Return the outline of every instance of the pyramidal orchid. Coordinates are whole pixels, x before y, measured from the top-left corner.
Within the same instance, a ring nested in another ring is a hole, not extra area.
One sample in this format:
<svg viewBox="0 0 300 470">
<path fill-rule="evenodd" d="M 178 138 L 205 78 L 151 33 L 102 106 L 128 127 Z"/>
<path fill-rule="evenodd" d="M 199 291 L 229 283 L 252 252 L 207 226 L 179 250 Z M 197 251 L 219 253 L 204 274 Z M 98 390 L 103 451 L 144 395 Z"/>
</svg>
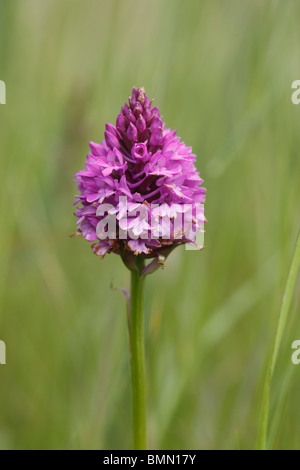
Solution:
<svg viewBox="0 0 300 470">
<path fill-rule="evenodd" d="M 134 445 L 135 449 L 146 449 L 146 401 L 145 378 L 143 298 L 145 277 L 163 265 L 167 257 L 174 248 L 183 244 L 200 248 L 198 241 L 199 234 L 203 234 L 205 190 L 202 186 L 203 182 L 195 166 L 196 157 L 174 131 L 166 128 L 159 111 L 147 97 L 143 88 L 133 88 L 131 96 L 117 117 L 115 125 L 107 124 L 102 142 L 98 143 L 90 142 L 90 152 L 87 156 L 85 168 L 76 174 L 79 194 L 76 198 L 77 235 L 92 243 L 93 252 L 101 258 L 110 253 L 118 254 L 131 272 L 131 287 L 129 307 L 129 331 L 130 343 Z"/>
</svg>

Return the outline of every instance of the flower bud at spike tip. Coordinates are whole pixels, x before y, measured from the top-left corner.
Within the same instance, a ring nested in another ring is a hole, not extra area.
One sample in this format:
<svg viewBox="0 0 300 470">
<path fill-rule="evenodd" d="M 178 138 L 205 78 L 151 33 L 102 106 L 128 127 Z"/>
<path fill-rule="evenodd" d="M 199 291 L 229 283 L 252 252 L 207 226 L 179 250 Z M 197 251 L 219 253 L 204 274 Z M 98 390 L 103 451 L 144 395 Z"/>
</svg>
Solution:
<svg viewBox="0 0 300 470">
<path fill-rule="evenodd" d="M 126 113 L 126 116 L 127 120 L 134 124 L 135 124 L 136 120 L 136 118 L 131 109 Z"/>
<path fill-rule="evenodd" d="M 126 122 L 125 117 L 121 114 L 119 114 L 116 121 L 116 126 L 119 131 L 124 133 L 125 131 L 126 133 Z"/>
<path fill-rule="evenodd" d="M 131 123 L 130 124 L 128 128 L 126 134 L 128 139 L 132 142 L 136 142 L 137 141 L 137 137 L 138 135 L 136 127 Z"/>
<path fill-rule="evenodd" d="M 157 128 L 156 130 L 155 128 L 151 135 L 150 140 L 150 144 L 156 147 L 162 145 L 163 141 L 163 134 L 162 129 Z"/>
<path fill-rule="evenodd" d="M 108 148 L 113 149 L 114 147 L 116 148 L 120 148 L 120 143 L 116 136 L 107 131 L 105 131 L 105 137 L 106 143 L 108 147 Z"/>
<path fill-rule="evenodd" d="M 146 123 L 145 118 L 141 115 L 140 115 L 137 120 L 136 125 L 137 128 L 140 133 L 141 133 L 145 132 L 146 128 Z"/>
<path fill-rule="evenodd" d="M 133 112 L 135 117 L 137 118 L 142 114 L 143 110 L 142 104 L 138 103 L 134 106 Z"/>
</svg>

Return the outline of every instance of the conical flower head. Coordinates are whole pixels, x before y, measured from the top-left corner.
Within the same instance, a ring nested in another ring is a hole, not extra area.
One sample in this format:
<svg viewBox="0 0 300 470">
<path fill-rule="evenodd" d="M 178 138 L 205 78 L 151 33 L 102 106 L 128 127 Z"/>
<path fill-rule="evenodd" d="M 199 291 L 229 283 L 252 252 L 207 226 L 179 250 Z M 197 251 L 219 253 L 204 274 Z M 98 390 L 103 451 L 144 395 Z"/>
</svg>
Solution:
<svg viewBox="0 0 300 470">
<path fill-rule="evenodd" d="M 159 111 L 147 97 L 143 88 L 133 88 L 129 101 L 122 108 L 116 120 L 116 125 L 106 124 L 105 137 L 101 144 L 90 142 L 91 151 L 87 156 L 86 169 L 76 174 L 80 193 L 75 203 L 81 203 L 75 214 L 78 218 L 78 229 L 77 234 L 83 236 L 86 240 L 96 242 L 92 246 L 95 253 L 102 257 L 107 253 L 113 252 L 120 255 L 127 260 L 137 255 L 158 259 L 180 244 L 194 242 L 198 231 L 203 230 L 204 214 L 205 189 L 201 186 L 203 182 L 195 166 L 196 158 L 191 149 L 184 144 L 174 131 L 166 128 Z"/>
</svg>

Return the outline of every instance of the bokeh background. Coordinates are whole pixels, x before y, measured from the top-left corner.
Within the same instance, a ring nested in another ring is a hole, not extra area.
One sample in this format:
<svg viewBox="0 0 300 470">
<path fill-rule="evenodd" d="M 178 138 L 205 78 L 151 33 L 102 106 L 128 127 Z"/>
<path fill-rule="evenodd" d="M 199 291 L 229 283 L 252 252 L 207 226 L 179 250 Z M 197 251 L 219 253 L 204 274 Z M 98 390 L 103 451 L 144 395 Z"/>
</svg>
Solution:
<svg viewBox="0 0 300 470">
<path fill-rule="evenodd" d="M 0 448 L 7 449 L 128 449 L 132 446 L 128 341 L 124 299 L 121 292 L 109 287 L 129 287 L 129 275 L 119 258 L 112 254 L 102 261 L 93 254 L 85 240 L 68 238 L 76 230 L 73 203 L 76 192 L 73 174 L 83 168 L 89 140 L 101 141 L 106 121 L 113 122 L 134 85 L 144 86 L 148 95 L 154 98 L 165 120 L 198 155 L 197 164 L 207 188 L 205 250 L 198 252 L 177 249 L 169 258 L 166 269 L 148 278 L 146 307 L 149 443 L 152 449 L 253 449 L 256 442 L 263 384 L 284 288 L 300 223 L 300 158 L 300 107 L 291 104 L 291 82 L 300 78 L 300 3 L 296 0 L 185 0 L 0 0 L 0 79 L 7 83 L 7 105 L 0 105 L 0 255 L 0 339 L 7 343 L 7 365 L 0 366 Z M 291 342 L 300 338 L 300 292 L 299 277 L 272 387 L 269 447 L 276 449 L 300 449 L 300 366 L 291 365 Z"/>
</svg>

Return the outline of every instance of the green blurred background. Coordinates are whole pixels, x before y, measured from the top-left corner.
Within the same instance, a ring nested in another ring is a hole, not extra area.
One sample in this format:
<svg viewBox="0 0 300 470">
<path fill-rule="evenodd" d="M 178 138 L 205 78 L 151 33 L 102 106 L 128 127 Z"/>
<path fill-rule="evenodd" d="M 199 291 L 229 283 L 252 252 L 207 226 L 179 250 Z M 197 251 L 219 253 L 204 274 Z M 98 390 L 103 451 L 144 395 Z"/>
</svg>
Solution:
<svg viewBox="0 0 300 470">
<path fill-rule="evenodd" d="M 148 278 L 146 306 L 149 442 L 152 449 L 250 449 L 255 446 L 265 372 L 299 225 L 300 175 L 300 107 L 291 104 L 291 82 L 300 78 L 300 2 L 291 0 L 204 0 L 0 0 L 0 79 L 7 83 L 7 105 L 0 105 L 0 216 L 0 339 L 7 343 L 7 365 L 0 366 L 0 448 L 5 449 L 128 449 L 132 446 L 128 340 L 123 294 L 109 287 L 129 287 L 129 275 L 116 255 L 107 256 L 103 262 L 93 254 L 85 240 L 68 238 L 75 230 L 73 199 L 77 192 L 72 175 L 83 168 L 89 140 L 101 141 L 106 121 L 114 122 L 133 85 L 144 86 L 148 95 L 153 97 L 169 127 L 174 128 L 198 156 L 198 167 L 207 187 L 205 251 L 197 252 L 178 249 L 169 258 L 166 269 Z M 274 449 L 300 449 L 300 366 L 291 365 L 291 342 L 300 338 L 299 310 L 300 295 L 299 278 L 273 384 L 269 444 Z"/>
</svg>

